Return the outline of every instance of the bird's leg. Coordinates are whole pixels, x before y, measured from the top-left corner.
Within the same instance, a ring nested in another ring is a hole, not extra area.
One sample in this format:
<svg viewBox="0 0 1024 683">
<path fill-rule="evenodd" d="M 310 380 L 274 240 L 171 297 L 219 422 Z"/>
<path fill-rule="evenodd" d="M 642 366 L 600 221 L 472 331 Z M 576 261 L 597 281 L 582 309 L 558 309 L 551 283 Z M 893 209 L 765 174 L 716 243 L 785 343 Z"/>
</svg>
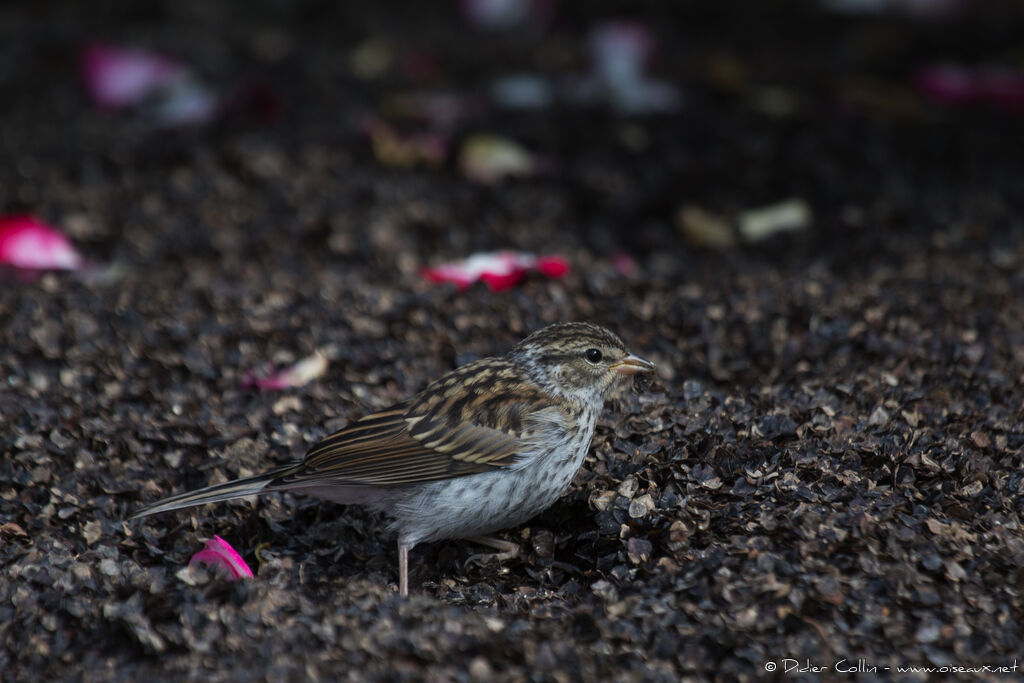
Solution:
<svg viewBox="0 0 1024 683">
<path fill-rule="evenodd" d="M 399 541 L 399 580 L 400 596 L 404 598 L 408 597 L 408 558 L 409 546 Z"/>
<path fill-rule="evenodd" d="M 518 557 L 520 553 L 520 547 L 518 544 L 498 538 L 479 536 L 474 536 L 467 539 L 478 544 L 493 548 L 500 552 L 494 553 L 488 553 L 472 555 L 466 561 L 467 566 L 472 563 L 481 565 L 492 559 L 500 562 Z"/>
</svg>

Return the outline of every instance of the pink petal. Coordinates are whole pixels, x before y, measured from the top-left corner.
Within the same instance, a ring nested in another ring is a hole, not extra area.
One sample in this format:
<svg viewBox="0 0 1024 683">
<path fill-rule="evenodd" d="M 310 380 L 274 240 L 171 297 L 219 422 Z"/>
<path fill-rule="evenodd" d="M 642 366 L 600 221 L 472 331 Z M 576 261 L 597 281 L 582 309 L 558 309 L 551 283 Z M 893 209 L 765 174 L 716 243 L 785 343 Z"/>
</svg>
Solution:
<svg viewBox="0 0 1024 683">
<path fill-rule="evenodd" d="M 204 549 L 195 554 L 189 561 L 189 566 L 196 564 L 204 564 L 223 572 L 229 580 L 235 580 L 243 578 L 254 578 L 253 573 L 240 554 L 223 539 L 215 535 L 213 539 L 207 540 Z"/>
<path fill-rule="evenodd" d="M 542 256 L 537 259 L 536 265 L 536 269 L 543 274 L 552 278 L 560 278 L 565 276 L 570 269 L 568 261 L 562 257 L 558 256 Z"/>
<path fill-rule="evenodd" d="M 19 268 L 38 269 L 79 270 L 83 264 L 83 260 L 68 238 L 57 229 L 31 216 L 24 215 L 0 218 L 0 263 L 12 265 Z"/>
<path fill-rule="evenodd" d="M 510 272 L 502 274 L 494 273 L 483 273 L 480 278 L 492 291 L 503 291 L 512 288 L 525 278 L 526 270 L 515 270 Z"/>
<path fill-rule="evenodd" d="M 322 375 L 328 367 L 328 359 L 323 353 L 319 351 L 287 368 L 282 369 L 262 378 L 256 377 L 251 373 L 247 373 L 242 381 L 242 388 L 256 387 L 262 390 L 278 390 L 302 386 Z"/>
<path fill-rule="evenodd" d="M 464 289 L 471 285 L 473 280 L 465 276 L 461 272 L 453 271 L 443 266 L 435 268 L 422 268 L 421 275 L 428 280 L 435 283 L 439 283 L 450 282 L 456 284 L 460 290 Z"/>
<path fill-rule="evenodd" d="M 492 291 L 500 291 L 513 287 L 521 281 L 527 273 L 534 270 L 555 278 L 564 276 L 569 270 L 568 262 L 560 256 L 547 256 L 537 257 L 528 253 L 509 251 L 476 253 L 465 260 L 447 263 L 433 268 L 424 268 L 420 273 L 427 279 L 433 282 L 451 282 L 463 289 L 478 281 L 483 281 Z"/>
<path fill-rule="evenodd" d="M 139 49 L 105 44 L 92 44 L 83 51 L 80 58 L 81 73 L 86 90 L 95 103 L 102 108 L 117 109 L 138 105 L 159 89 L 167 86 L 183 77 L 185 69 L 181 64 L 165 56 Z"/>
</svg>

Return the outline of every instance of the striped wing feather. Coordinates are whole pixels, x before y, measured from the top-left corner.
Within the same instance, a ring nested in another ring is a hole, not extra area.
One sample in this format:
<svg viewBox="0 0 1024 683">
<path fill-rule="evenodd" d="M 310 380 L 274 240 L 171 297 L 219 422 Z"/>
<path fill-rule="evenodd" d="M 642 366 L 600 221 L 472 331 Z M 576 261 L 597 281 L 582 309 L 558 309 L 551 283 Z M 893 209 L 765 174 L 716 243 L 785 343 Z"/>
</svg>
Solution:
<svg viewBox="0 0 1024 683">
<path fill-rule="evenodd" d="M 542 394 L 531 385 L 515 382 L 520 402 L 495 401 L 494 383 L 478 382 L 466 395 L 463 373 L 472 367 L 466 366 L 437 382 L 416 398 L 385 411 L 369 415 L 327 437 L 311 449 L 300 466 L 273 482 L 273 486 L 291 486 L 328 481 L 343 484 L 386 486 L 452 478 L 514 465 L 520 448 L 523 426 L 529 423 L 529 416 L 545 406 Z M 508 381 L 507 372 L 493 378 L 495 382 Z"/>
</svg>

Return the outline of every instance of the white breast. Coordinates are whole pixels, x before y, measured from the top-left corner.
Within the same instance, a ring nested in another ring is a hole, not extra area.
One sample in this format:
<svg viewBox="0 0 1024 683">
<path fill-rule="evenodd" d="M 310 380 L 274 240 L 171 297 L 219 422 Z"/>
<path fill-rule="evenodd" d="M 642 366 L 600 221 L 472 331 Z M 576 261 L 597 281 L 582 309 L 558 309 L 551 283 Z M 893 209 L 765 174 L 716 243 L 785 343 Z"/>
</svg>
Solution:
<svg viewBox="0 0 1024 683">
<path fill-rule="evenodd" d="M 533 425 L 516 465 L 489 472 L 405 487 L 406 494 L 393 501 L 389 512 L 394 518 L 393 529 L 398 532 L 401 541 L 410 545 L 425 541 L 482 535 L 524 522 L 553 504 L 567 488 L 585 459 L 595 427 L 596 415 L 588 411 L 573 429 L 566 424 L 560 411 L 542 411 Z"/>
</svg>

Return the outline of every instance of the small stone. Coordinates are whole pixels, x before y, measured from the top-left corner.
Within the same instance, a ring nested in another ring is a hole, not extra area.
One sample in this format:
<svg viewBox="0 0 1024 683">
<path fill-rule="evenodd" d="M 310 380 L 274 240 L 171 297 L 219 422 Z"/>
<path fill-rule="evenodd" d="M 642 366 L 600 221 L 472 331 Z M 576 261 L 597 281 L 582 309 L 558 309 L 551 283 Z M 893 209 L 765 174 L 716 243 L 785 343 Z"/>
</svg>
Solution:
<svg viewBox="0 0 1024 683">
<path fill-rule="evenodd" d="M 920 643 L 931 643 L 937 641 L 941 635 L 941 629 L 939 625 L 933 621 L 929 621 L 920 625 L 915 635 L 915 639 Z"/>
<path fill-rule="evenodd" d="M 953 560 L 947 560 L 945 563 L 947 577 L 956 582 L 962 581 L 967 578 L 967 573 L 960 564 Z"/>
<path fill-rule="evenodd" d="M 703 393 L 703 386 L 698 380 L 688 379 L 683 383 L 683 395 L 686 400 L 693 400 L 700 397 Z"/>
<path fill-rule="evenodd" d="M 596 491 L 591 494 L 590 499 L 590 505 L 599 511 L 604 511 L 611 508 L 615 499 L 618 494 L 614 491 L 608 490 Z"/>
<path fill-rule="evenodd" d="M 200 571 L 193 571 L 190 566 L 185 566 L 175 572 L 175 577 L 187 585 L 192 586 L 198 585 L 205 582 L 200 579 Z"/>
<path fill-rule="evenodd" d="M 675 520 L 670 524 L 668 537 L 669 545 L 674 551 L 686 544 L 691 533 L 691 529 L 681 520 Z"/>
<path fill-rule="evenodd" d="M 980 363 L 984 356 L 985 352 L 985 346 L 980 343 L 975 343 L 967 346 L 964 350 L 964 355 L 969 362 L 973 365 Z"/>
<path fill-rule="evenodd" d="M 641 538 L 633 537 L 627 540 L 626 544 L 627 554 L 630 560 L 634 564 L 638 564 L 649 561 L 652 555 L 653 547 L 651 542 Z"/>
<path fill-rule="evenodd" d="M 167 450 L 163 455 L 164 462 L 172 469 L 177 469 L 181 464 L 183 457 L 183 451 L 180 449 Z"/>
<path fill-rule="evenodd" d="M 277 400 L 272 407 L 272 412 L 278 416 L 291 412 L 297 412 L 301 411 L 303 403 L 299 396 L 291 395 L 286 395 Z"/>
<path fill-rule="evenodd" d="M 489 663 L 484 657 L 478 656 L 471 661 L 469 667 L 469 673 L 472 680 L 491 680 L 494 674 L 493 670 Z"/>
<path fill-rule="evenodd" d="M 6 522 L 0 526 L 0 537 L 6 536 L 27 538 L 28 535 L 21 526 L 14 522 Z"/>
<path fill-rule="evenodd" d="M 634 499 L 630 503 L 628 513 L 633 519 L 644 517 L 654 509 L 655 505 L 653 498 L 650 494 L 645 494 Z"/>
<path fill-rule="evenodd" d="M 981 481 L 975 481 L 970 484 L 960 489 L 959 493 L 964 496 L 971 497 L 975 496 L 982 492 L 984 486 Z"/>
<path fill-rule="evenodd" d="M 679 565 L 669 557 L 660 557 L 656 564 L 657 567 L 671 574 L 676 574 L 679 570 Z"/>
<path fill-rule="evenodd" d="M 539 557 L 549 557 L 554 554 L 555 544 L 553 534 L 544 528 L 533 533 L 531 537 L 533 551 Z"/>
<path fill-rule="evenodd" d="M 49 437 L 52 443 L 60 450 L 65 450 L 74 444 L 74 440 L 66 435 L 61 430 L 55 429 L 50 432 Z"/>
<path fill-rule="evenodd" d="M 884 407 L 878 405 L 871 414 L 868 420 L 868 424 L 871 426 L 882 426 L 888 423 L 890 416 Z"/>
<path fill-rule="evenodd" d="M 82 530 L 82 534 L 88 545 L 93 545 L 102 537 L 102 525 L 97 521 L 93 520 L 85 524 Z"/>
</svg>

